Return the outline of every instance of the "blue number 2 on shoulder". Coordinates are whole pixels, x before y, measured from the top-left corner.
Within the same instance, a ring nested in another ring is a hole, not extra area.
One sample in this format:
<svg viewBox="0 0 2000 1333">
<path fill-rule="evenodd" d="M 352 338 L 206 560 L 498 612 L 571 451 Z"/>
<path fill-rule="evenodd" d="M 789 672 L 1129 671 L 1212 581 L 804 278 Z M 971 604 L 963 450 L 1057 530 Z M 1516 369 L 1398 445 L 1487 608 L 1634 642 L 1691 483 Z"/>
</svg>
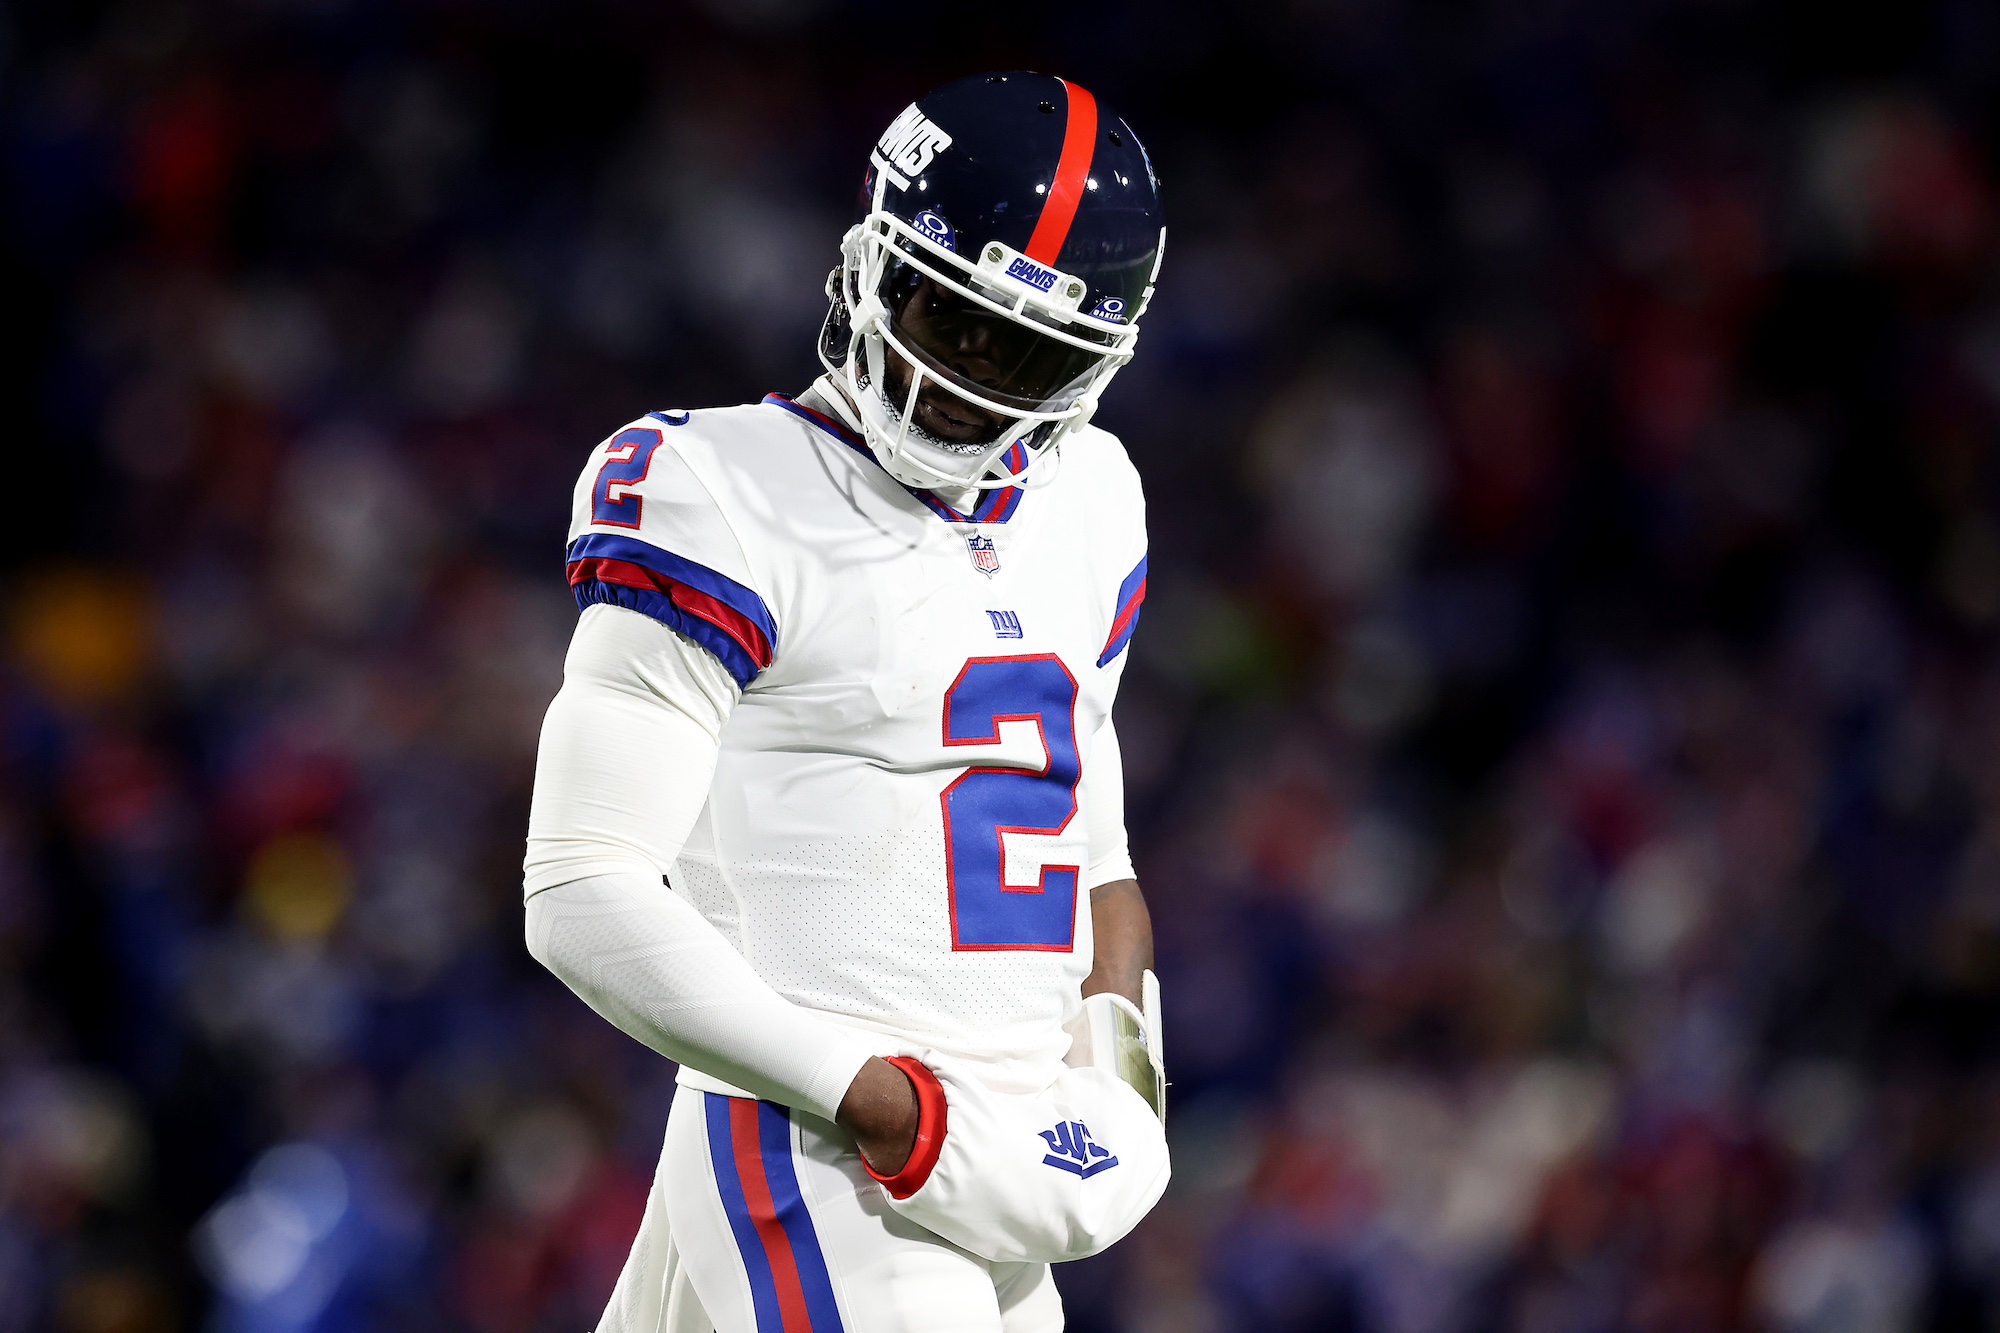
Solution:
<svg viewBox="0 0 2000 1333">
<path fill-rule="evenodd" d="M 606 460 L 592 486 L 592 523 L 631 529 L 640 528 L 643 498 L 630 492 L 646 477 L 654 453 L 664 439 L 663 431 L 650 427 L 631 427 L 614 436 L 607 447 Z M 691 416 L 686 411 L 677 414 L 657 411 L 646 415 L 669 426 L 686 425 Z"/>
</svg>

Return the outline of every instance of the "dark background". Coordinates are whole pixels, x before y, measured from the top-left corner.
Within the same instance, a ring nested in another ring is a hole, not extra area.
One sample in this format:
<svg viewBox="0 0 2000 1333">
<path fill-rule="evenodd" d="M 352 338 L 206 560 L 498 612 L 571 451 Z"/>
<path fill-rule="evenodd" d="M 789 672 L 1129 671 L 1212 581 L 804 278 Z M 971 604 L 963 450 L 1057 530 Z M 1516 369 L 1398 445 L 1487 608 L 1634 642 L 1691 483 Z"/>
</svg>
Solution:
<svg viewBox="0 0 2000 1333">
<path fill-rule="evenodd" d="M 170 1330 L 578 1330 L 592 1323 L 636 1225 L 671 1089 L 670 1068 L 588 1014 L 520 946 L 518 867 L 534 736 L 574 614 L 560 576 L 569 487 L 591 444 L 643 410 L 735 402 L 808 383 L 822 290 L 873 137 L 910 98 L 959 73 L 1027 66 L 1082 81 L 1139 129 L 1163 178 L 1171 233 L 1159 296 L 1100 418 L 1130 446 L 1151 496 L 1152 589 L 1120 707 L 1136 853 L 1159 927 L 1178 1156 L 1174 1192 L 1130 1241 L 1061 1275 L 1078 1333 L 1786 1328 L 1843 1333 L 2000 1327 L 2000 540 L 1993 454 L 2000 417 L 1999 6 L 1635 2 L 1174 4 L 923 7 L 782 0 L 15 2 L 0 9 L 0 171 L 4 171 L 0 482 L 0 1332 L 166 1333 Z"/>
</svg>

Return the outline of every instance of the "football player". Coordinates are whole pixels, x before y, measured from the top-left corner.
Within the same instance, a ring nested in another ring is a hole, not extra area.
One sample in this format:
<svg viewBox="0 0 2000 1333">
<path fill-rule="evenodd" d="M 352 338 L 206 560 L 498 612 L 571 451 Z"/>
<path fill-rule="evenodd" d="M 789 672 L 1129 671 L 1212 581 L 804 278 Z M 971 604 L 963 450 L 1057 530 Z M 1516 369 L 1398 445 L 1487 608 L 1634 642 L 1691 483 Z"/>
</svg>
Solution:
<svg viewBox="0 0 2000 1333">
<path fill-rule="evenodd" d="M 599 445 L 577 483 L 567 565 L 582 615 L 542 732 L 525 864 L 529 949 L 607 1019 L 681 1066 L 646 1217 L 599 1329 L 789 1333 L 1059 1330 L 1063 1319 L 1049 1264 L 1092 1254 L 1131 1230 L 1167 1185 L 1163 1068 L 1149 919 L 1127 853 L 1112 705 L 1147 585 L 1141 482 L 1118 440 L 1089 422 L 1114 373 L 1130 359 L 1164 248 L 1156 178 L 1132 129 L 1076 83 L 1018 71 L 954 82 L 904 110 L 871 152 L 861 220 L 844 237 L 820 348 L 825 374 L 800 396 L 723 409 L 649 412 Z"/>
</svg>

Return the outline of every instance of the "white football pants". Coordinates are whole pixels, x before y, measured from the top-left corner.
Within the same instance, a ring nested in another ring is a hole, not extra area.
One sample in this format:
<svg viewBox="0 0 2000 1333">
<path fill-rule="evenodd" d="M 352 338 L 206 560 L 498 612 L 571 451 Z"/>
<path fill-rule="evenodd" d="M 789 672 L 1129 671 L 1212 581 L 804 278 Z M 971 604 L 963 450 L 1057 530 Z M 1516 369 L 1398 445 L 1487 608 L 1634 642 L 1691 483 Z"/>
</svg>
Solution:
<svg viewBox="0 0 2000 1333">
<path fill-rule="evenodd" d="M 1060 1300 L 1048 1264 L 993 1262 L 975 1257 L 890 1210 L 883 1188 L 867 1176 L 850 1136 L 829 1122 L 776 1105 L 681 1087 L 676 1090 L 659 1165 L 638 1234 L 597 1333 L 1024 1333 L 1056 1333 L 1064 1327 Z"/>
</svg>

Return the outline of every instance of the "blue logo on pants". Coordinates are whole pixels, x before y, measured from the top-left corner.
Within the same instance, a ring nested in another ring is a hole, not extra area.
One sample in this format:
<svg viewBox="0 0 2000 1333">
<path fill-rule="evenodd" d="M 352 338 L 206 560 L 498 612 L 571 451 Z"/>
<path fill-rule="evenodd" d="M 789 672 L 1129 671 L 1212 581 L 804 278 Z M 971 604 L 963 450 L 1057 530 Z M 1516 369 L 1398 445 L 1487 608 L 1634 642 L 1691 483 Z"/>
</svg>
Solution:
<svg viewBox="0 0 2000 1333">
<path fill-rule="evenodd" d="M 1118 1159 L 1106 1149 L 1093 1141 L 1086 1126 L 1081 1121 L 1064 1121 L 1057 1124 L 1053 1129 L 1039 1133 L 1051 1150 L 1042 1163 L 1086 1178 L 1118 1165 Z"/>
</svg>

